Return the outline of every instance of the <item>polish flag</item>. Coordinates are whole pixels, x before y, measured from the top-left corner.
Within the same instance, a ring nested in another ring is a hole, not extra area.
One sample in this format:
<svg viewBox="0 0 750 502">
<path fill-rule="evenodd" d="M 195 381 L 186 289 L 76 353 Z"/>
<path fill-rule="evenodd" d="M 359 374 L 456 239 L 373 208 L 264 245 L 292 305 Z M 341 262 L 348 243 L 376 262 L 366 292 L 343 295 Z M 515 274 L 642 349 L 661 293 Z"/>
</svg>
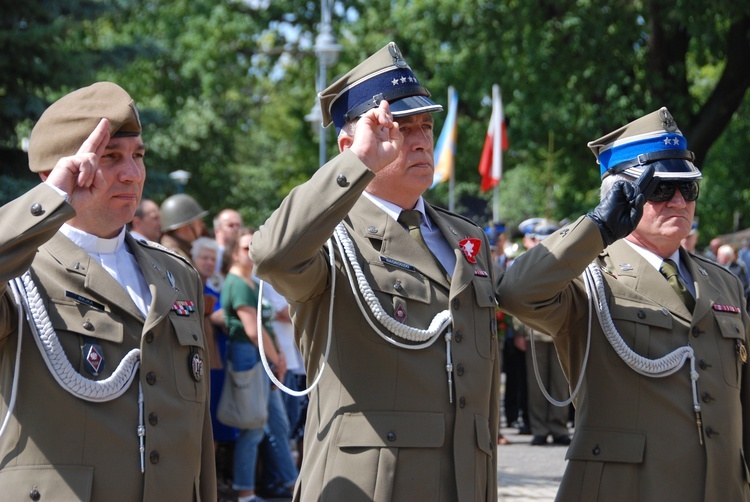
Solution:
<svg viewBox="0 0 750 502">
<path fill-rule="evenodd" d="M 492 93 L 492 112 L 489 126 L 482 153 L 478 170 L 481 176 L 481 188 L 482 192 L 486 192 L 496 186 L 499 182 L 502 176 L 502 151 L 507 150 L 509 146 L 499 86 L 493 84 Z"/>
</svg>

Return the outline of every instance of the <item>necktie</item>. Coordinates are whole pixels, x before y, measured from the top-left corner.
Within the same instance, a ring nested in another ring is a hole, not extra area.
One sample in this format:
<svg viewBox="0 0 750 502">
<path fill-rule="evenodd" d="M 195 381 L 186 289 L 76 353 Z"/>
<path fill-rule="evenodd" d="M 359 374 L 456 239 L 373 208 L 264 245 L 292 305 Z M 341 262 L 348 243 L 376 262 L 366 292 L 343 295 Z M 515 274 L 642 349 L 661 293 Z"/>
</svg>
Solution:
<svg viewBox="0 0 750 502">
<path fill-rule="evenodd" d="M 675 262 L 669 259 L 665 259 L 660 270 L 670 285 L 682 300 L 690 312 L 693 311 L 695 304 L 695 300 L 692 295 L 687 289 L 683 281 L 679 275 Z"/>
<path fill-rule="evenodd" d="M 421 215 L 419 211 L 415 210 L 402 210 L 397 220 L 408 229 L 410 236 L 416 240 L 425 250 L 429 252 L 429 250 L 423 237 L 420 229 Z"/>
</svg>

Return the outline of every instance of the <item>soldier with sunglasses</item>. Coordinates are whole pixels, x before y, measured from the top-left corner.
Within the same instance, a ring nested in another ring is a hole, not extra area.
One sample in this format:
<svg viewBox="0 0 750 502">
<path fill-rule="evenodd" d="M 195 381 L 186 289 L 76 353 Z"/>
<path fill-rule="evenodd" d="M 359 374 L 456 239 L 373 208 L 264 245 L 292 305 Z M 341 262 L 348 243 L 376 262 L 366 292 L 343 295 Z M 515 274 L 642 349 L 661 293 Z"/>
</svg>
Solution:
<svg viewBox="0 0 750 502">
<path fill-rule="evenodd" d="M 523 255 L 495 283 L 501 309 L 530 326 L 551 335 L 574 397 L 577 427 L 567 456 L 568 464 L 556 499 L 562 501 L 750 501 L 750 371 L 746 360 L 750 326 L 742 286 L 737 277 L 715 263 L 683 249 L 679 243 L 691 231 L 702 173 L 693 165 L 693 155 L 667 108 L 662 108 L 588 144 L 599 162 L 602 177 L 601 202 L 597 207 Z"/>
</svg>

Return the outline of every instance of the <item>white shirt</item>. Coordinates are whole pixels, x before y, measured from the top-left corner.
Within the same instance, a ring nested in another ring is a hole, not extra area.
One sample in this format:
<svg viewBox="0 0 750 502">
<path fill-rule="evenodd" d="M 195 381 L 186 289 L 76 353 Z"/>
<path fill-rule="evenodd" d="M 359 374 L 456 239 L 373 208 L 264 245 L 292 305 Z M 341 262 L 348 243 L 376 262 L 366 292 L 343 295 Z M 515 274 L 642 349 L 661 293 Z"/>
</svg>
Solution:
<svg viewBox="0 0 750 502">
<path fill-rule="evenodd" d="M 125 235 L 126 231 L 124 227 L 116 238 L 103 239 L 64 223 L 60 231 L 74 243 L 83 249 L 95 260 L 120 284 L 124 287 L 139 310 L 145 318 L 152 299 L 151 293 L 135 257 L 129 248 L 125 244 Z"/>
<path fill-rule="evenodd" d="M 414 209 L 420 212 L 421 216 L 420 225 L 420 230 L 427 246 L 440 263 L 444 269 L 451 277 L 455 268 L 456 262 L 456 256 L 454 250 L 449 244 L 438 227 L 432 223 L 426 213 L 424 199 L 420 196 Z M 403 209 L 399 206 L 379 198 L 367 192 L 363 192 L 364 195 L 396 221 Z"/>
</svg>

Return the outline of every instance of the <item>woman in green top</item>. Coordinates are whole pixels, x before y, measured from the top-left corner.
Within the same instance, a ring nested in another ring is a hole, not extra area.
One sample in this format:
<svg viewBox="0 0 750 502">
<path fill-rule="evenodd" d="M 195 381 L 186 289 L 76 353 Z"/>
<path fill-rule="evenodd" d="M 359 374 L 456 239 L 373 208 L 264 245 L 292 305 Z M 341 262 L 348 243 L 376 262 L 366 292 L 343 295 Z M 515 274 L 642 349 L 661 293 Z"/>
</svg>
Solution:
<svg viewBox="0 0 750 502">
<path fill-rule="evenodd" d="M 247 370 L 260 362 L 258 343 L 257 319 L 258 287 L 252 278 L 253 264 L 247 253 L 253 234 L 248 230 L 242 230 L 232 254 L 233 263 L 222 286 L 221 298 L 229 339 L 228 357 L 235 370 Z M 264 438 L 264 428 L 240 430 L 235 444 L 233 488 L 238 491 L 239 502 L 247 502 L 258 500 L 255 494 L 255 475 L 258 450 L 258 446 Z M 264 352 L 277 377 L 283 381 L 286 370 L 286 361 L 282 352 L 277 350 L 271 337 L 264 327 L 262 331 Z M 291 469 L 281 467 L 285 471 L 284 482 L 293 485 L 297 475 L 296 469 L 290 459 Z M 275 407 L 269 405 L 269 422 L 279 420 L 271 412 Z M 281 462 L 274 462 L 286 465 L 282 455 Z"/>
</svg>

